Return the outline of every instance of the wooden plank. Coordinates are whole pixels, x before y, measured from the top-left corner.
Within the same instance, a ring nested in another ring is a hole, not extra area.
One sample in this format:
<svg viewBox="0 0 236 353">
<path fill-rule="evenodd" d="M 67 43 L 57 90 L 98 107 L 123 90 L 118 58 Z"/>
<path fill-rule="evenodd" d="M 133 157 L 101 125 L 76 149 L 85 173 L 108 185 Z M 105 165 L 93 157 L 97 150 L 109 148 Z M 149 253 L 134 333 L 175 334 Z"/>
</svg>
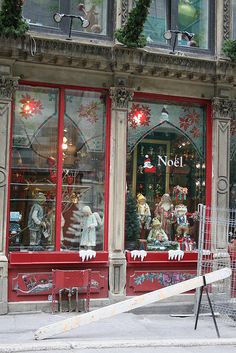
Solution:
<svg viewBox="0 0 236 353">
<path fill-rule="evenodd" d="M 129 311 L 136 308 L 180 294 L 204 286 L 203 277 L 199 276 L 173 285 L 141 295 L 136 297 L 101 308 L 88 313 L 78 315 L 74 317 L 52 324 L 39 328 L 35 333 L 34 337 L 38 340 L 44 339 L 76 328 L 102 319 L 111 317 L 121 313 Z M 228 278 L 232 272 L 230 268 L 224 268 L 205 275 L 206 284 L 210 284 L 214 282 Z"/>
</svg>

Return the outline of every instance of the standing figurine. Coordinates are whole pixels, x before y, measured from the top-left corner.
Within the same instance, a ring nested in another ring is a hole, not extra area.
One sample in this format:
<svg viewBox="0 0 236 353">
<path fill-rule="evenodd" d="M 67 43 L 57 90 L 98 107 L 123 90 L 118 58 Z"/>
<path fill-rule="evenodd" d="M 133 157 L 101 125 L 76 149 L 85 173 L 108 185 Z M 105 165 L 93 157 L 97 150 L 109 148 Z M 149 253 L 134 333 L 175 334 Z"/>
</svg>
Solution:
<svg viewBox="0 0 236 353">
<path fill-rule="evenodd" d="M 85 248 L 87 249 L 91 249 L 96 246 L 96 228 L 98 225 L 96 216 L 91 210 L 89 206 L 85 206 L 82 208 L 83 220 L 83 227 L 81 239 L 80 246 Z"/>
<path fill-rule="evenodd" d="M 47 228 L 46 223 L 44 219 L 44 211 L 42 205 L 45 203 L 46 199 L 45 195 L 41 192 L 37 192 L 35 196 L 35 202 L 31 209 L 29 213 L 28 222 L 28 226 L 30 233 L 30 246 L 40 245 L 44 235 L 45 239 L 49 236 L 47 232 Z"/>
<path fill-rule="evenodd" d="M 170 195 L 166 193 L 161 198 L 161 199 L 154 212 L 155 217 L 157 217 L 161 222 L 162 226 L 164 230 L 167 234 L 170 239 L 172 238 L 172 226 L 174 217 L 172 216 L 174 215 L 173 206 Z"/>
<path fill-rule="evenodd" d="M 137 212 L 140 223 L 141 233 L 141 239 L 144 239 L 145 237 L 145 231 L 148 230 L 149 230 L 151 219 L 151 214 L 149 206 L 146 202 L 146 198 L 141 194 L 138 194 L 137 199 L 138 204 L 137 205 Z"/>
</svg>

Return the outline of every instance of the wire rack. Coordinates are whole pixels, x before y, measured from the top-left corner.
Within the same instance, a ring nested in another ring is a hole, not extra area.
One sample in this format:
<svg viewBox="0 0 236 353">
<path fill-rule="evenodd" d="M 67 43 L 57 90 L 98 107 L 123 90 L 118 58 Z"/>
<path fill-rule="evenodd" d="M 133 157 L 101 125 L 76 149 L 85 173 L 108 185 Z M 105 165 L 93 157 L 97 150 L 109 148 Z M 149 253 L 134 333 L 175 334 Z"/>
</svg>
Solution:
<svg viewBox="0 0 236 353">
<path fill-rule="evenodd" d="M 198 205 L 199 223 L 198 261 L 197 275 L 199 276 L 225 267 L 230 267 L 232 270 L 232 275 L 230 278 L 216 282 L 208 286 L 208 289 L 213 307 L 215 313 L 219 313 L 220 317 L 236 325 L 236 209 L 224 209 L 208 207 L 204 205 Z M 205 312 L 209 312 L 209 306 L 206 298 L 203 296 L 201 307 L 201 311 Z M 199 290 L 197 290 L 195 297 L 195 312 L 199 297 Z"/>
</svg>

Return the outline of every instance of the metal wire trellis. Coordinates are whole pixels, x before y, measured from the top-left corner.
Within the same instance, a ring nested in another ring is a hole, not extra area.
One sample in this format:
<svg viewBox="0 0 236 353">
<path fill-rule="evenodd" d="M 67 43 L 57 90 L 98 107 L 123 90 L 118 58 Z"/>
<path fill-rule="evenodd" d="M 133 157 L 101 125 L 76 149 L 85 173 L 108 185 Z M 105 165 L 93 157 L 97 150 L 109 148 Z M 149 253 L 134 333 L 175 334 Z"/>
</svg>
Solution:
<svg viewBox="0 0 236 353">
<path fill-rule="evenodd" d="M 198 255 L 198 263 L 197 274 L 198 276 L 226 267 L 230 267 L 232 270 L 232 274 L 231 278 L 217 282 L 209 286 L 208 289 L 215 313 L 219 313 L 221 318 L 236 325 L 236 209 L 224 209 L 209 207 L 202 205 L 198 205 L 199 221 L 199 232 Z M 209 306 L 207 300 L 203 297 L 200 311 L 209 312 Z M 195 298 L 195 309 L 196 309 L 199 296 L 199 290 L 197 290 Z"/>
</svg>

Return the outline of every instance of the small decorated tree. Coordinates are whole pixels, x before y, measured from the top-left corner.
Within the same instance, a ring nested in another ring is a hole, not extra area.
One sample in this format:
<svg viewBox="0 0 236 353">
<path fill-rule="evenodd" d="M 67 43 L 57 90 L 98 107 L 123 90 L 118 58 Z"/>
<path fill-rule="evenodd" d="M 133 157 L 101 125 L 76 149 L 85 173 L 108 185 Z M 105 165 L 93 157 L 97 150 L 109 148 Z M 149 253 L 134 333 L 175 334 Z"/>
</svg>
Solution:
<svg viewBox="0 0 236 353">
<path fill-rule="evenodd" d="M 128 192 L 127 191 L 126 200 L 126 212 L 125 217 L 126 215 L 125 224 L 125 234 L 126 248 L 129 250 L 134 250 L 137 244 L 137 239 L 139 238 L 140 230 L 140 224 L 137 213 L 136 208 L 136 201 L 132 193 Z"/>
<path fill-rule="evenodd" d="M 0 14 L 0 35 L 6 36 L 7 37 L 11 36 L 18 37 L 24 35 L 25 33 L 28 29 L 28 25 L 22 16 L 22 8 L 24 0 L 3 0 L 1 9 Z"/>
<path fill-rule="evenodd" d="M 148 11 L 152 0 L 136 0 L 136 5 L 129 14 L 127 22 L 125 26 L 115 32 L 115 36 L 117 40 L 128 47 L 139 48 L 137 47 L 143 48 L 146 44 L 146 37 L 142 34 L 145 22 L 148 15 Z"/>
</svg>

